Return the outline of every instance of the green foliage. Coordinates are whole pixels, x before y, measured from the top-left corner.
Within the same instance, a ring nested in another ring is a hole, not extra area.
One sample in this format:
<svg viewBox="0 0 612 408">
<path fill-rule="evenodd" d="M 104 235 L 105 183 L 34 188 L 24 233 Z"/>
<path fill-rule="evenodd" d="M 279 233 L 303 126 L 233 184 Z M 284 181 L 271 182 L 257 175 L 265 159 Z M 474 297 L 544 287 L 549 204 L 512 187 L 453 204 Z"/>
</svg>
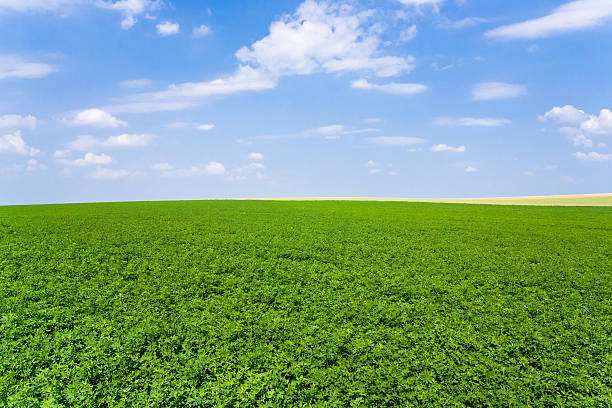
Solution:
<svg viewBox="0 0 612 408">
<path fill-rule="evenodd" d="M 393 407 L 397 406 L 612 407 L 612 208 L 559 208 L 397 203 L 204 201 L 192 202 L 126 203 L 17 207 L 0 207 L 0 407 Z"/>
</svg>

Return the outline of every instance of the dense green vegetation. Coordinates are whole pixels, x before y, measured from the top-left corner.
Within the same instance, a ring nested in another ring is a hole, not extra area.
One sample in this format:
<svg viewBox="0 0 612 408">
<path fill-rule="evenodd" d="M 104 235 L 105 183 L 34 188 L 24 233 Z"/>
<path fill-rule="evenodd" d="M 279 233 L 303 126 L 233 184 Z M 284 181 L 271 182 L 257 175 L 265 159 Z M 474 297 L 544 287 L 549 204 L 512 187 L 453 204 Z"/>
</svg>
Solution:
<svg viewBox="0 0 612 408">
<path fill-rule="evenodd" d="M 612 208 L 562 208 L 400 203 L 207 201 L 0 207 L 0 407 L 149 407 L 444 406 L 535 406 L 612 407 Z"/>
</svg>

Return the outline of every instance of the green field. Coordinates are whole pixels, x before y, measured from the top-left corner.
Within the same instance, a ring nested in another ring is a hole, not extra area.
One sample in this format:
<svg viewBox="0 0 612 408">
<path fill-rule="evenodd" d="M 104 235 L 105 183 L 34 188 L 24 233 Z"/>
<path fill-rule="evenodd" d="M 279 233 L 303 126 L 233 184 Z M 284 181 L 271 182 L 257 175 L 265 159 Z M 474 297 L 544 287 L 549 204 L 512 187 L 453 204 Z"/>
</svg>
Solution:
<svg viewBox="0 0 612 408">
<path fill-rule="evenodd" d="M 190 202 L 127 203 L 0 207 L 0 407 L 392 407 L 531 406 L 612 407 L 612 208 L 488 206 L 482 205 L 362 202 L 196 201 Z"/>
</svg>

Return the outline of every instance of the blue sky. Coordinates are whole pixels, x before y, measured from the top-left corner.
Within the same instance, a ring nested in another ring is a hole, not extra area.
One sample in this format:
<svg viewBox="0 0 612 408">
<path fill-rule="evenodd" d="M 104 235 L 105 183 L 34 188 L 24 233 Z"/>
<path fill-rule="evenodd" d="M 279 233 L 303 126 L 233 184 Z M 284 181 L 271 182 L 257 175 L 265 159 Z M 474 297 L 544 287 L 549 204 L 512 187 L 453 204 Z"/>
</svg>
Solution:
<svg viewBox="0 0 612 408">
<path fill-rule="evenodd" d="M 92 201 L 179 199 L 240 197 L 363 196 L 394 197 L 473 197 L 612 192 L 612 0 L 536 0 L 532 1 L 472 0 L 221 1 L 119 0 L 0 0 L 0 204 Z"/>
</svg>

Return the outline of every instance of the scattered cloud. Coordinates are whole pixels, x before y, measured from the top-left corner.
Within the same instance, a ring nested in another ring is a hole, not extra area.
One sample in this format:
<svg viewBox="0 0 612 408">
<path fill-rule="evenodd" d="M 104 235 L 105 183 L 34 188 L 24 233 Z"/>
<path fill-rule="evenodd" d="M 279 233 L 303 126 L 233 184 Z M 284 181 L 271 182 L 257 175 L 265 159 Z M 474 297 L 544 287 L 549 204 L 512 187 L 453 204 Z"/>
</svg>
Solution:
<svg viewBox="0 0 612 408">
<path fill-rule="evenodd" d="M 577 152 L 573 154 L 577 158 L 581 160 L 588 161 L 608 161 L 612 160 L 612 154 L 603 154 L 596 152 L 585 153 L 579 152 Z"/>
<path fill-rule="evenodd" d="M 472 93 L 473 100 L 483 100 L 506 99 L 520 97 L 526 95 L 526 87 L 522 85 L 518 85 L 501 82 L 483 82 L 474 86 Z"/>
<path fill-rule="evenodd" d="M 548 37 L 568 32 L 599 26 L 612 17 L 612 2 L 605 0 L 574 0 L 554 9 L 550 14 L 542 17 L 496 28 L 485 33 L 486 38 L 499 40 L 532 39 Z"/>
<path fill-rule="evenodd" d="M 32 158 L 32 159 L 28 160 L 26 164 L 26 171 L 29 172 L 44 171 L 48 169 L 48 168 L 45 164 L 39 163 L 36 159 Z"/>
<path fill-rule="evenodd" d="M 408 6 L 413 6 L 420 11 L 424 6 L 428 6 L 432 7 L 433 11 L 438 14 L 440 5 L 446 1 L 444 0 L 397 0 L 401 3 Z"/>
<path fill-rule="evenodd" d="M 251 152 L 253 153 L 249 153 L 248 156 L 249 160 L 262 160 L 264 159 L 264 155 L 260 153 L 256 152 Z"/>
<path fill-rule="evenodd" d="M 121 27 L 126 30 L 134 26 L 138 21 L 136 17 L 137 16 L 153 11 L 159 7 L 161 3 L 161 0 L 122 0 L 110 1 L 103 0 L 95 2 L 97 6 L 105 9 L 117 11 L 121 13 L 123 18 L 121 22 Z M 51 2 L 56 1 L 68 1 L 66 0 L 51 0 Z M 36 1 L 49 1 L 47 0 L 33 0 Z"/>
<path fill-rule="evenodd" d="M 27 128 L 30 129 L 35 129 L 37 125 L 37 120 L 33 115 L 23 116 L 11 114 L 6 115 L 0 116 L 0 128 L 19 129 Z"/>
<path fill-rule="evenodd" d="M 213 124 L 202 124 L 197 126 L 198 129 L 204 131 L 210 131 L 214 129 L 215 127 L 215 125 Z"/>
<path fill-rule="evenodd" d="M 160 36 L 164 36 L 164 37 L 178 34 L 180 31 L 180 27 L 178 23 L 174 23 L 167 21 L 165 21 L 165 22 L 157 24 L 156 27 L 157 31 Z"/>
<path fill-rule="evenodd" d="M 153 171 L 154 170 L 159 171 L 169 171 L 174 169 L 174 168 L 171 164 L 167 163 L 157 163 L 152 166 Z"/>
<path fill-rule="evenodd" d="M 469 27 L 488 22 L 489 20 L 485 18 L 476 17 L 468 17 L 458 20 L 450 20 L 446 19 L 438 24 L 437 27 L 447 29 L 461 29 Z"/>
<path fill-rule="evenodd" d="M 410 145 L 421 144 L 427 140 L 421 138 L 413 137 L 401 137 L 383 136 L 368 139 L 373 143 L 379 144 L 387 146 L 406 146 Z"/>
<path fill-rule="evenodd" d="M 76 139 L 68 144 L 71 149 L 79 151 L 83 151 L 92 149 L 98 145 L 99 145 L 99 141 L 95 137 L 88 135 L 79 135 Z"/>
<path fill-rule="evenodd" d="M 108 147 L 140 147 L 145 146 L 149 144 L 153 137 L 152 135 L 144 134 L 122 134 L 117 136 L 112 136 L 105 140 L 101 145 Z"/>
<path fill-rule="evenodd" d="M 69 164 L 77 166 L 82 166 L 103 165 L 112 162 L 112 157 L 108 156 L 109 155 L 101 154 L 97 155 L 88 151 L 83 158 L 78 158 Z"/>
<path fill-rule="evenodd" d="M 406 42 L 411 40 L 415 38 L 417 34 L 417 26 L 413 24 L 414 25 L 412 25 L 406 29 L 402 30 L 399 37 L 399 42 Z"/>
<path fill-rule="evenodd" d="M 580 123 L 588 119 L 589 116 L 582 110 L 580 110 L 571 105 L 566 105 L 562 107 L 554 107 L 543 115 L 539 116 L 540 121 L 553 120 L 559 123 Z"/>
<path fill-rule="evenodd" d="M 152 85 L 152 80 L 144 78 L 140 78 L 140 79 L 127 80 L 120 83 L 122 87 L 134 89 L 151 87 L 150 86 Z"/>
<path fill-rule="evenodd" d="M 92 179 L 105 180 L 114 180 L 123 179 L 131 175 L 127 170 L 121 169 L 112 169 L 97 167 L 95 171 L 91 175 Z"/>
<path fill-rule="evenodd" d="M 365 118 L 361 119 L 362 122 L 368 124 L 372 124 L 385 122 L 383 118 L 379 118 L 373 117 L 371 118 Z"/>
<path fill-rule="evenodd" d="M 112 115 L 101 109 L 94 108 L 78 112 L 73 118 L 63 120 L 68 124 L 74 126 L 90 126 L 104 128 L 115 128 L 128 125 L 127 123 L 112 116 Z"/>
<path fill-rule="evenodd" d="M 194 166 L 186 168 L 178 168 L 176 169 L 171 165 L 167 163 L 162 163 L 158 164 L 158 168 L 156 170 L 163 172 L 163 175 L 171 177 L 184 178 L 206 175 L 217 176 L 225 174 L 226 170 L 225 166 L 218 162 L 212 161 L 202 166 Z"/>
<path fill-rule="evenodd" d="M 413 83 L 389 83 L 381 85 L 374 84 L 369 82 L 365 79 L 360 79 L 351 82 L 351 87 L 353 88 L 365 90 L 374 90 L 392 94 L 401 94 L 405 95 L 423 93 L 429 88 L 426 85 Z"/>
<path fill-rule="evenodd" d="M 561 133 L 565 135 L 571 140 L 573 141 L 574 145 L 578 146 L 591 147 L 593 146 L 593 141 L 585 136 L 579 129 L 570 127 L 562 127 L 560 130 Z"/>
<path fill-rule="evenodd" d="M 14 78 L 29 79 L 42 78 L 58 70 L 52 65 L 44 63 L 28 61 L 19 56 L 13 55 L 0 55 L 0 79 Z"/>
<path fill-rule="evenodd" d="M 455 153 L 462 153 L 466 151 L 466 147 L 465 146 L 461 146 L 455 147 L 444 144 L 438 144 L 433 146 L 432 147 L 432 152 L 443 152 L 447 151 Z"/>
<path fill-rule="evenodd" d="M 67 149 L 63 149 L 65 150 L 56 150 L 54 153 L 54 158 L 57 159 L 66 159 L 71 156 L 71 151 Z"/>
<path fill-rule="evenodd" d="M 365 167 L 369 167 L 369 168 L 373 167 L 377 167 L 378 165 L 378 163 L 372 160 L 368 160 L 365 164 Z"/>
<path fill-rule="evenodd" d="M 581 123 L 581 129 L 587 132 L 595 134 L 612 134 L 612 111 L 608 109 L 602 109 L 599 115 L 590 115 L 588 119 L 585 122 Z"/>
<path fill-rule="evenodd" d="M 507 125 L 512 123 L 512 121 L 507 119 L 499 118 L 475 118 L 469 117 L 459 118 L 443 117 L 439 117 L 434 120 L 434 125 L 439 126 L 454 126 L 477 127 L 498 127 Z"/>
<path fill-rule="evenodd" d="M 369 173 L 372 174 L 378 174 L 382 173 L 382 170 L 378 168 L 373 168 L 369 170 Z"/>
<path fill-rule="evenodd" d="M 317 2 L 313 0 L 305 0 L 293 15 L 286 15 L 271 24 L 269 34 L 249 47 L 243 47 L 235 54 L 242 64 L 252 64 L 276 77 L 287 75 L 306 75 L 318 72 L 369 71 L 380 77 L 394 76 L 414 69 L 414 58 L 410 56 L 402 57 L 377 55 L 382 41 L 379 37 L 379 27 L 375 24 L 370 26 L 371 12 L 360 12 L 353 7 L 339 2 Z"/>
<path fill-rule="evenodd" d="M 465 168 L 465 172 L 470 173 L 472 173 L 477 172 L 477 168 L 476 168 L 472 166 L 468 166 Z"/>
<path fill-rule="evenodd" d="M 198 27 L 194 28 L 193 32 L 193 36 L 197 38 L 202 38 L 207 36 L 211 34 L 211 30 L 207 25 L 203 24 Z"/>
<path fill-rule="evenodd" d="M 533 177 L 534 175 L 535 174 L 531 171 L 527 171 L 523 172 L 523 175 L 526 177 Z"/>
<path fill-rule="evenodd" d="M 17 131 L 13 133 L 0 136 L 0 153 L 12 153 L 17 154 L 35 156 L 41 151 L 27 145 L 21 136 L 21 131 Z"/>
</svg>

